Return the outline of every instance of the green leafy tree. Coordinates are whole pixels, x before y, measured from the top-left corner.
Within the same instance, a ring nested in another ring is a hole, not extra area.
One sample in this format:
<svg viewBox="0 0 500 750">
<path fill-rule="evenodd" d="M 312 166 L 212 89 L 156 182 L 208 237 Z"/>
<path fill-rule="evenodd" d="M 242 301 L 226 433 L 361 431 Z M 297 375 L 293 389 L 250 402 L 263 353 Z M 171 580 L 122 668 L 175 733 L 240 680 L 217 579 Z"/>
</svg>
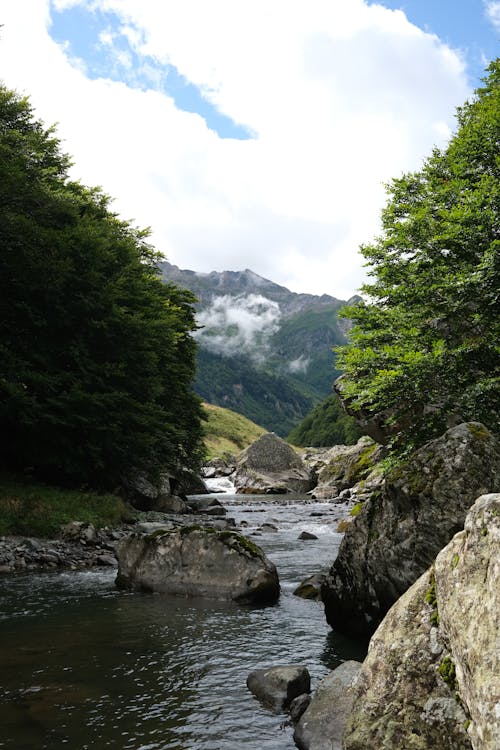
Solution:
<svg viewBox="0 0 500 750">
<path fill-rule="evenodd" d="M 354 419 L 346 414 L 337 395 L 333 394 L 315 406 L 312 410 L 288 435 L 287 440 L 294 445 L 301 446 L 309 446 L 326 447 L 336 445 L 353 445 L 362 436 L 362 432 Z"/>
<path fill-rule="evenodd" d="M 98 189 L 89 189 L 68 179 L 69 162 L 52 130 L 35 119 L 29 101 L 0 85 L 0 246 L 1 250 L 0 341 L 0 423 L 4 445 L 0 460 L 4 468 L 23 470 L 28 468 L 37 476 L 62 483 L 83 484 L 95 487 L 115 487 L 139 472 L 152 477 L 162 468 L 197 467 L 202 453 L 201 403 L 190 387 L 195 373 L 196 346 L 190 334 L 195 328 L 192 293 L 157 279 L 156 254 L 147 241 L 147 233 L 119 219 L 109 208 L 110 199 Z"/>
<path fill-rule="evenodd" d="M 344 314 L 355 322 L 348 347 L 340 347 L 338 365 L 345 373 L 337 387 L 351 412 L 367 421 L 374 420 L 396 448 L 417 446 L 459 420 L 480 420 L 495 431 L 499 426 L 499 354 L 500 146 L 500 59 L 488 67 L 488 75 L 472 100 L 458 110 L 458 130 L 445 150 L 435 150 L 419 172 L 404 175 L 388 185 L 389 201 L 382 215 L 383 235 L 375 242 L 362 248 L 372 280 L 363 287 L 367 302 L 346 309 Z"/>
</svg>

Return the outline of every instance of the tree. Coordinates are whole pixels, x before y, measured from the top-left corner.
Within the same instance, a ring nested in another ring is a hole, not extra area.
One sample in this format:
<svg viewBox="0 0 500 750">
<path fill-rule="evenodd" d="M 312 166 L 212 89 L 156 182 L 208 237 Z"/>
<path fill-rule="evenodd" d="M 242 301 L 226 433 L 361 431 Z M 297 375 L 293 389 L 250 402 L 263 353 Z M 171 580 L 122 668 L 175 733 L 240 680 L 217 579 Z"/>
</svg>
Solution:
<svg viewBox="0 0 500 750">
<path fill-rule="evenodd" d="M 202 453 L 201 402 L 190 387 L 195 373 L 196 346 L 190 334 L 195 328 L 192 293 L 157 279 L 157 255 L 147 241 L 148 233 L 120 220 L 109 208 L 110 199 L 98 189 L 89 189 L 68 179 L 69 162 L 53 132 L 35 119 L 29 101 L 0 85 L 0 241 L 1 251 L 0 342 L 0 423 L 5 445 L 0 459 L 2 467 L 17 470 L 29 468 L 35 475 L 61 483 L 82 484 L 100 488 L 115 487 L 140 472 L 152 478 L 161 468 L 197 467 Z"/>
<path fill-rule="evenodd" d="M 369 301 L 345 309 L 345 315 L 355 321 L 348 346 L 339 348 L 339 365 L 345 372 L 337 387 L 352 414 L 376 422 L 396 449 L 418 445 L 460 420 L 480 420 L 495 431 L 499 429 L 499 354 L 500 146 L 500 59 L 488 67 L 488 75 L 472 100 L 458 110 L 458 129 L 445 150 L 435 150 L 420 171 L 393 180 L 388 187 L 389 201 L 382 215 L 383 234 L 373 244 L 362 247 L 372 281 L 362 288 Z"/>
<path fill-rule="evenodd" d="M 312 408 L 309 414 L 288 434 L 287 441 L 297 446 L 331 446 L 341 444 L 350 445 L 355 444 L 362 435 L 362 432 L 353 418 L 347 415 L 343 408 L 337 395 L 333 394 Z"/>
</svg>

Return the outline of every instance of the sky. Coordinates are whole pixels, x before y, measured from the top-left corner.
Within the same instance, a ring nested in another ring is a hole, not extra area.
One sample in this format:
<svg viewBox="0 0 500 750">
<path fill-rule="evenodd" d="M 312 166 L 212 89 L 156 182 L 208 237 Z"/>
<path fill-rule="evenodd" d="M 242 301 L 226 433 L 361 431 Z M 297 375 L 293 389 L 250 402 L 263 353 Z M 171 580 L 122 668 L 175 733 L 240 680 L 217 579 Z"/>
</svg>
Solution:
<svg viewBox="0 0 500 750">
<path fill-rule="evenodd" d="M 358 246 L 368 243 L 380 232 L 380 212 L 385 202 L 384 184 L 405 172 L 419 169 L 434 146 L 444 147 L 455 127 L 454 110 L 473 94 L 488 62 L 500 54 L 500 0 L 273 0 L 0 0 L 0 81 L 30 97 L 37 116 L 49 125 L 56 122 L 63 149 L 73 157 L 72 177 L 88 185 L 99 185 L 114 199 L 113 208 L 121 217 L 152 231 L 151 241 L 169 262 L 198 272 L 249 269 L 296 292 L 325 293 L 348 300 L 367 278 Z"/>
</svg>

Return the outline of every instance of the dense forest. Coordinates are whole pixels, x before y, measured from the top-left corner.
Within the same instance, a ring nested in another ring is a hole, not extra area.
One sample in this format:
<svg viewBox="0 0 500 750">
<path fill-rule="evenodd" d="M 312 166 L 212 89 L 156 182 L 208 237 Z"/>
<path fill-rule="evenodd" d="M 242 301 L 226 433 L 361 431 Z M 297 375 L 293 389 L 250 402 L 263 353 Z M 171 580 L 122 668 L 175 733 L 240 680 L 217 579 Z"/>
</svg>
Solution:
<svg viewBox="0 0 500 750">
<path fill-rule="evenodd" d="M 138 473 L 152 477 L 162 468 L 197 467 L 202 453 L 201 401 L 191 388 L 195 373 L 196 346 L 191 336 L 195 326 L 192 294 L 172 284 L 163 284 L 157 274 L 157 255 L 147 241 L 148 233 L 120 219 L 110 209 L 110 198 L 97 188 L 89 188 L 69 178 L 70 159 L 62 151 L 54 131 L 35 118 L 29 100 L 0 85 L 0 243 L 2 250 L 0 312 L 0 423 L 3 441 L 0 468 L 67 485 L 114 489 Z"/>
<path fill-rule="evenodd" d="M 376 424 L 377 430 L 399 452 L 406 451 L 443 432 L 449 426 L 465 420 L 478 420 L 498 433 L 500 414 L 499 342 L 500 338 L 499 294 L 500 287 L 500 59 L 488 67 L 488 75 L 472 100 L 458 110 L 458 129 L 445 150 L 435 150 L 420 171 L 394 179 L 388 187 L 389 200 L 383 214 L 383 233 L 377 241 L 362 248 L 372 280 L 362 288 L 367 301 L 344 309 L 344 314 L 355 322 L 349 346 L 339 347 L 338 365 L 345 373 L 337 386 L 351 413 L 366 423 Z"/>
<path fill-rule="evenodd" d="M 313 409 L 289 434 L 287 440 L 295 446 L 306 446 L 327 447 L 339 444 L 352 445 L 362 436 L 362 432 L 354 419 L 347 414 L 343 408 L 339 398 L 335 393 L 316 405 Z"/>
</svg>

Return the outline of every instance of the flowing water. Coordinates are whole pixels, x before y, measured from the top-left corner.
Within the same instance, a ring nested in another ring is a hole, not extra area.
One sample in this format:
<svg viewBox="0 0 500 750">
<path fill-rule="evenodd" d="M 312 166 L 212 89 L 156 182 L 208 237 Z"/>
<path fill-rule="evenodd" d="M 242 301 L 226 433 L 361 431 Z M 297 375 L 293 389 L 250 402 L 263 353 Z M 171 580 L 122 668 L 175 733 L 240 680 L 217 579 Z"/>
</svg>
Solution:
<svg viewBox="0 0 500 750">
<path fill-rule="evenodd" d="M 19 750 L 69 748 L 76 750 L 111 748 L 127 750 L 288 750 L 295 747 L 285 715 L 277 715 L 260 705 L 245 687 L 248 673 L 254 669 L 277 664 L 302 663 L 308 667 L 314 683 L 346 658 L 363 658 L 362 647 L 329 630 L 321 604 L 293 596 L 292 591 L 305 576 L 327 569 L 336 555 L 341 536 L 335 532 L 340 511 L 333 505 L 305 502 L 307 498 L 223 496 L 223 502 L 244 533 L 253 535 L 262 523 L 272 523 L 279 529 L 252 536 L 278 568 L 282 589 L 279 604 L 252 608 L 228 602 L 123 592 L 114 587 L 115 571 L 103 570 L 79 572 L 19 574 L 0 577 L 0 749 Z M 303 529 L 317 534 L 317 540 L 297 540 Z"/>
</svg>

